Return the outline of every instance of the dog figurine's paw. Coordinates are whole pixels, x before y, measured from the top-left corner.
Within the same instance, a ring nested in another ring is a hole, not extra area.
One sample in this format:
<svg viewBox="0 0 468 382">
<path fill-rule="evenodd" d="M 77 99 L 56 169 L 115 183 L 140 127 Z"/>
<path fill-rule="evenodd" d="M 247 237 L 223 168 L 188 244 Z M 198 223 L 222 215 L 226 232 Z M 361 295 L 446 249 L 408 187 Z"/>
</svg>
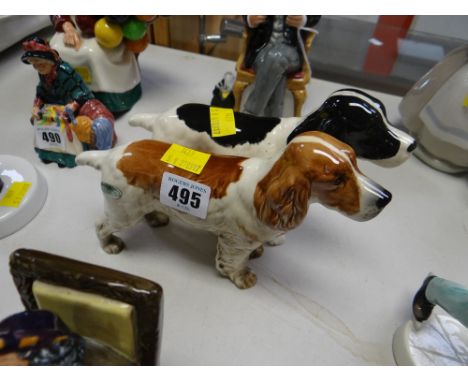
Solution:
<svg viewBox="0 0 468 382">
<path fill-rule="evenodd" d="M 247 289 L 252 287 L 256 284 L 257 280 L 257 278 L 256 274 L 252 271 L 247 268 L 232 276 L 231 275 L 231 279 L 234 283 L 239 289 Z"/>
<path fill-rule="evenodd" d="M 167 225 L 169 222 L 169 217 L 165 214 L 160 212 L 154 211 L 145 215 L 145 219 L 150 226 L 154 228 L 155 228 Z"/>
<path fill-rule="evenodd" d="M 279 246 L 284 244 L 286 240 L 286 236 L 287 235 L 283 234 L 274 239 L 267 242 L 267 245 L 272 246 Z"/>
<path fill-rule="evenodd" d="M 264 252 L 264 248 L 263 245 L 252 251 L 249 257 L 249 259 L 254 259 L 258 258 L 262 256 Z"/>
<path fill-rule="evenodd" d="M 108 242 L 104 245 L 103 244 L 103 249 L 106 253 L 111 254 L 117 254 L 121 252 L 125 247 L 125 244 L 122 239 L 112 234 Z"/>
</svg>

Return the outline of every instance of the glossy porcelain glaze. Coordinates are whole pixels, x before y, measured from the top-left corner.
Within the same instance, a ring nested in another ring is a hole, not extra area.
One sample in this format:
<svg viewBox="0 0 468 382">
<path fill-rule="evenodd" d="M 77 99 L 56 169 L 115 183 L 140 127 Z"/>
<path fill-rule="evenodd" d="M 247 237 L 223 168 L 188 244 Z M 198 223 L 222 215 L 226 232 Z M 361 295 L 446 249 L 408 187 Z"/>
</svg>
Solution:
<svg viewBox="0 0 468 382">
<path fill-rule="evenodd" d="M 66 62 L 62 60 L 56 51 L 45 41 L 35 36 L 23 42 L 24 53 L 21 58 L 25 64 L 29 64 L 39 73 L 39 82 L 36 88 L 36 93 L 32 108 L 30 122 L 34 125 L 35 139 L 35 148 L 42 160 L 47 163 L 56 162 L 62 167 L 74 167 L 74 156 L 86 149 L 109 149 L 115 144 L 116 138 L 114 130 L 114 117 L 104 104 L 97 99 L 84 82 L 82 77 Z"/>
<path fill-rule="evenodd" d="M 435 275 L 429 274 L 423 281 L 415 295 L 412 302 L 413 320 L 404 324 L 395 332 L 393 340 L 393 351 L 396 363 L 400 365 L 468 365 L 468 289 L 462 285 Z M 438 313 L 441 309 L 450 315 Z"/>
<path fill-rule="evenodd" d="M 141 78 L 136 55 L 145 50 L 148 45 L 149 39 L 148 30 L 150 22 L 154 21 L 154 16 L 124 16 L 87 16 L 53 16 L 52 20 L 56 33 L 51 40 L 51 46 L 58 51 L 65 61 L 69 62 L 75 69 L 81 73 L 94 93 L 112 112 L 119 113 L 129 110 L 138 100 L 141 96 Z"/>
<path fill-rule="evenodd" d="M 15 314 L 7 318 L 0 322 L 0 365 L 15 365 L 48 366 L 59 365 L 64 366 L 81 365 L 84 353 L 84 339 L 70 331 L 58 317 L 49 311 L 43 310 L 36 310 L 34 311 L 27 311 Z"/>
<path fill-rule="evenodd" d="M 235 112 L 236 134 L 218 138 L 211 137 L 210 128 L 209 106 L 198 104 L 185 104 L 160 114 L 136 114 L 130 118 L 129 123 L 134 126 L 140 126 L 152 132 L 154 139 L 170 142 L 174 142 L 194 148 L 220 154 L 237 155 L 252 157 L 270 157 L 282 150 L 298 134 L 309 131 L 322 131 L 350 145 L 359 157 L 371 160 L 380 166 L 397 166 L 407 159 L 416 146 L 415 139 L 391 125 L 388 121 L 384 105 L 377 99 L 359 90 L 353 89 L 343 89 L 335 92 L 316 110 L 305 117 L 280 118 L 258 117 L 248 114 Z"/>
<path fill-rule="evenodd" d="M 133 306 L 124 302 L 90 293 L 83 292 L 66 287 L 55 285 L 37 280 L 32 284 L 32 291 L 39 308 L 52 311 L 56 314 L 66 323 L 72 331 L 88 338 L 93 338 L 97 341 L 108 345 L 129 360 L 135 362 L 136 360 L 135 316 L 136 312 Z M 86 320 L 79 319 L 81 315 L 86 315 Z"/>
<path fill-rule="evenodd" d="M 234 75 L 230 72 L 226 72 L 221 80 L 217 84 L 214 89 L 212 93 L 213 96 L 211 102 L 210 101 L 211 106 L 221 107 L 226 108 L 234 108 L 235 102 L 235 98 L 233 93 Z"/>
<path fill-rule="evenodd" d="M 281 152 L 270 158 L 252 158 L 212 155 L 200 175 L 177 168 L 160 160 L 169 147 L 168 143 L 152 140 L 139 141 L 104 152 L 94 151 L 80 154 L 77 158 L 77 164 L 91 166 L 102 171 L 102 187 L 106 201 L 105 206 L 105 216 L 97 222 L 97 234 L 103 249 L 109 253 L 119 253 L 125 244 L 113 234 L 134 224 L 144 217 L 154 226 L 167 224 L 170 217 L 176 217 L 190 225 L 215 233 L 218 237 L 216 267 L 221 274 L 229 278 L 240 288 L 248 288 L 255 284 L 257 276 L 246 266 L 250 255 L 265 243 L 276 240 L 289 230 L 296 228 L 303 220 L 307 213 L 309 204 L 315 202 L 336 210 L 351 218 L 361 221 L 373 218 L 387 205 L 391 198 L 390 193 L 361 174 L 357 167 L 354 151 L 350 147 L 330 136 L 320 132 L 306 132 L 295 137 Z M 210 187 L 211 193 L 205 219 L 185 213 L 162 204 L 160 200 L 164 172 L 184 177 L 188 181 L 195 181 Z"/>
<path fill-rule="evenodd" d="M 455 319 L 445 314 L 438 313 L 432 315 L 429 320 L 422 323 L 413 321 L 409 321 L 402 325 L 395 333 L 393 339 L 393 354 L 397 365 L 404 366 L 468 366 L 468 329 Z"/>
<path fill-rule="evenodd" d="M 417 321 L 424 321 L 428 319 L 431 314 L 434 307 L 439 306 L 452 316 L 458 320 L 464 325 L 468 327 L 468 288 L 453 281 L 449 280 L 430 274 L 423 282 L 416 294 L 413 300 L 413 315 Z"/>
<path fill-rule="evenodd" d="M 92 149 L 108 149 L 114 146 L 117 138 L 113 128 L 114 119 L 111 113 L 107 110 L 103 104 L 96 100 L 90 100 L 84 104 L 76 118 L 71 119 L 63 116 L 66 108 L 62 105 L 44 105 L 40 112 L 42 116 L 40 120 L 33 120 L 34 129 L 39 130 L 44 126 L 59 126 L 62 133 L 58 137 L 54 132 L 52 137 L 50 136 L 51 132 L 39 133 L 36 130 L 35 139 L 35 149 L 42 161 L 46 163 L 55 162 L 61 167 L 75 167 L 74 160 L 75 156 L 85 150 Z M 48 146 L 44 149 L 43 142 L 43 134 L 47 134 L 47 142 L 54 139 L 61 140 L 62 145 L 58 146 Z"/>
<path fill-rule="evenodd" d="M 9 155 L 0 155 L 0 182 L 3 186 L 0 190 L 0 239 L 1 239 L 19 230 L 33 219 L 41 210 L 47 198 L 48 192 L 47 182 L 43 176 L 33 165 L 23 158 Z M 5 203 L 6 196 L 9 192 L 10 200 L 15 199 L 16 203 Z M 21 192 L 21 188 L 26 184 L 27 190 L 25 193 Z"/>
<path fill-rule="evenodd" d="M 10 255 L 10 271 L 23 303 L 28 310 L 35 310 L 39 308 L 45 308 L 55 314 L 73 331 L 85 339 L 85 349 L 83 363 L 87 365 L 158 365 L 162 326 L 162 306 L 163 290 L 159 285 L 151 281 L 133 275 L 51 254 L 27 249 L 19 249 Z"/>
<path fill-rule="evenodd" d="M 240 88 L 245 89 L 248 84 L 253 84 L 252 90 L 244 104 L 244 109 L 247 113 L 259 116 L 278 117 L 283 115 L 284 96 L 287 89 L 291 90 L 295 101 L 295 115 L 300 117 L 300 110 L 307 94 L 305 85 L 310 79 L 310 70 L 306 56 L 315 34 L 310 32 L 310 28 L 314 27 L 320 19 L 320 16 L 304 15 L 251 15 L 245 17 L 246 27 L 245 50 L 242 50 L 236 65 L 237 76 L 234 93 L 239 105 L 242 95 Z"/>
<path fill-rule="evenodd" d="M 417 138 L 420 146 L 415 154 L 426 163 L 439 170 L 451 173 L 460 173 L 468 171 L 468 100 L 467 96 L 468 80 L 468 45 L 463 45 L 450 53 L 419 80 L 415 84 L 405 96 L 400 105 L 400 111 L 404 124 Z"/>
</svg>

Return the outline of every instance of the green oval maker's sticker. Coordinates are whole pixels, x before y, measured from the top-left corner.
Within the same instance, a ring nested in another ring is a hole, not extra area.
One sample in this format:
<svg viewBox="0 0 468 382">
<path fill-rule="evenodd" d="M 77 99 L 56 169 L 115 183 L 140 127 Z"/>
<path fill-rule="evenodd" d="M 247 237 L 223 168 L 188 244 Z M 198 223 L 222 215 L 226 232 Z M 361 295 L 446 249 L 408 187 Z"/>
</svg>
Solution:
<svg viewBox="0 0 468 382">
<path fill-rule="evenodd" d="M 103 193 L 107 195 L 111 198 L 116 199 L 120 199 L 122 196 L 122 191 L 119 189 L 113 186 L 106 183 L 101 183 L 101 188 Z"/>
</svg>

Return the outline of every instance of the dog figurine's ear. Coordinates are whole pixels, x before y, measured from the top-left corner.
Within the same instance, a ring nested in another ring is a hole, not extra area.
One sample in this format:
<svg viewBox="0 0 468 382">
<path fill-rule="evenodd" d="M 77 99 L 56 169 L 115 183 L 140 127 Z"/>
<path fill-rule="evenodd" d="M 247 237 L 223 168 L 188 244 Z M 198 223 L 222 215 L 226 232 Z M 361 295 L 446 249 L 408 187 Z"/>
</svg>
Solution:
<svg viewBox="0 0 468 382">
<path fill-rule="evenodd" d="M 254 196 L 254 203 L 257 213 L 258 218 L 265 224 L 275 229 L 282 230 L 289 230 L 293 229 L 300 224 L 307 214 L 311 193 L 310 182 L 298 169 L 293 166 L 288 166 L 273 174 L 268 174 L 257 186 Z"/>
</svg>

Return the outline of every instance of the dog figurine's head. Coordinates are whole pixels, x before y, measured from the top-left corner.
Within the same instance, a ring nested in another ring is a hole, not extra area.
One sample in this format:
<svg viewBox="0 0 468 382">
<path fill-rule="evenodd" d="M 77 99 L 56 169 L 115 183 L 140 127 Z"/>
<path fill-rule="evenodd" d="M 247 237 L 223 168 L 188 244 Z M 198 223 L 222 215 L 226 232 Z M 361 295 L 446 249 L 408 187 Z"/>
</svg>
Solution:
<svg viewBox="0 0 468 382">
<path fill-rule="evenodd" d="M 297 226 L 303 220 L 307 213 L 309 203 L 316 202 L 333 209 L 353 219 L 360 221 L 365 221 L 377 216 L 391 200 L 391 194 L 381 186 L 372 181 L 361 173 L 357 166 L 355 152 L 351 147 L 327 134 L 319 132 L 305 132 L 294 138 L 289 144 L 285 152 L 275 164 L 270 172 L 259 182 L 255 194 L 255 205 L 259 218 L 270 226 L 279 229 L 289 230 Z"/>
<path fill-rule="evenodd" d="M 388 121 L 385 107 L 382 102 L 366 93 L 355 89 L 343 89 L 335 92 L 325 100 L 321 107 L 305 118 L 288 137 L 288 142 L 301 133 L 307 131 L 323 131 L 352 146 L 359 157 L 371 160 L 385 167 L 395 167 L 405 161 L 416 147 L 416 142 L 414 138 L 393 126 Z"/>
</svg>

